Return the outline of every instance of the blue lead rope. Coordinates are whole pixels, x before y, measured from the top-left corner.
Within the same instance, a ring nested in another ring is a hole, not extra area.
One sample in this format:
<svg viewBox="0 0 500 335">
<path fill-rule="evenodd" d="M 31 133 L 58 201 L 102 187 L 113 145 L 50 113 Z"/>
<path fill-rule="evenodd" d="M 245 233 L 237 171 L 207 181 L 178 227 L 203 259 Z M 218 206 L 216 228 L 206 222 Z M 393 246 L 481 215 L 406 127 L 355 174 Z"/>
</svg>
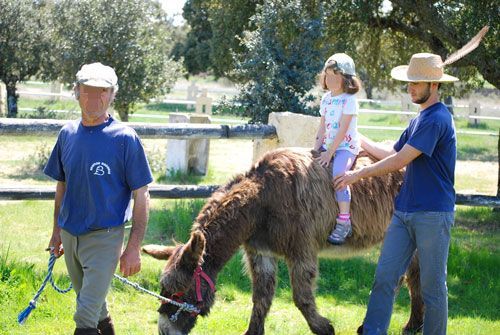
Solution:
<svg viewBox="0 0 500 335">
<path fill-rule="evenodd" d="M 54 281 L 53 274 L 53 269 L 56 259 L 55 255 L 51 253 L 48 264 L 48 272 L 41 286 L 35 295 L 33 299 L 29 302 L 29 306 L 21 312 L 18 316 L 18 323 L 23 325 L 30 314 L 32 310 L 36 308 L 36 304 L 39 297 L 43 291 L 48 281 L 56 291 L 60 293 L 65 293 L 69 292 L 72 288 L 72 284 L 66 289 L 62 289 L 57 286 Z"/>
<path fill-rule="evenodd" d="M 55 283 L 52 274 L 53 269 L 56 258 L 52 253 L 49 258 L 48 269 L 48 273 L 41 286 L 35 295 L 33 299 L 29 302 L 29 306 L 18 315 L 18 323 L 23 325 L 32 310 L 36 308 L 37 300 L 46 286 L 47 282 L 50 282 L 53 288 L 60 293 L 68 293 L 72 288 L 72 284 L 66 289 L 60 289 Z M 113 276 L 124 283 L 133 287 L 138 290 L 153 296 L 165 302 L 179 307 L 178 311 L 170 318 L 172 322 L 176 321 L 179 314 L 184 311 L 186 312 L 199 314 L 200 310 L 196 307 L 185 302 L 181 303 L 162 296 L 148 290 L 116 274 Z"/>
</svg>

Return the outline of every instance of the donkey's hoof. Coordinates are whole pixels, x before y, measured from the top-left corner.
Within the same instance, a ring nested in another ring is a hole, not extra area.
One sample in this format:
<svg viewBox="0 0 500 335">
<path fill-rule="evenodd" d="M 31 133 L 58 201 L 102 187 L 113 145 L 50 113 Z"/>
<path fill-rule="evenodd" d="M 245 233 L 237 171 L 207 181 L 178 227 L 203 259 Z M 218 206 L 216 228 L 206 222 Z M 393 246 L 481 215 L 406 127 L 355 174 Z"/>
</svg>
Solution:
<svg viewBox="0 0 500 335">
<path fill-rule="evenodd" d="M 327 319 L 324 319 L 328 321 L 326 323 L 314 328 L 315 329 L 311 329 L 314 334 L 321 335 L 335 335 L 335 331 L 333 326 L 331 324 Z"/>
</svg>

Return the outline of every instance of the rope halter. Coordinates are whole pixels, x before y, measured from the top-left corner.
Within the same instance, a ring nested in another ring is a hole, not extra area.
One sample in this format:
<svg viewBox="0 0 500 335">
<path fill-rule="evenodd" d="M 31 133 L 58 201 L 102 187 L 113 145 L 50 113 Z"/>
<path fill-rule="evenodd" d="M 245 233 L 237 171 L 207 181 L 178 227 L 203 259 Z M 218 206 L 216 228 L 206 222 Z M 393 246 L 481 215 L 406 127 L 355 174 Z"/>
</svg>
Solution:
<svg viewBox="0 0 500 335">
<path fill-rule="evenodd" d="M 184 292 L 177 292 L 172 295 L 172 299 L 167 299 L 170 301 L 162 300 L 162 304 L 169 303 L 176 305 L 179 309 L 169 318 L 173 322 L 177 321 L 179 314 L 183 311 L 189 312 L 193 316 L 197 316 L 201 312 L 199 308 L 194 308 L 188 309 L 183 306 L 195 307 L 184 302 L 180 298 L 184 296 Z M 201 291 L 201 279 L 204 279 L 210 288 L 212 292 L 216 291 L 214 282 L 211 279 L 203 270 L 201 266 L 197 266 L 193 273 L 193 278 L 195 282 L 195 293 L 198 306 L 201 306 L 203 302 L 203 299 Z"/>
</svg>

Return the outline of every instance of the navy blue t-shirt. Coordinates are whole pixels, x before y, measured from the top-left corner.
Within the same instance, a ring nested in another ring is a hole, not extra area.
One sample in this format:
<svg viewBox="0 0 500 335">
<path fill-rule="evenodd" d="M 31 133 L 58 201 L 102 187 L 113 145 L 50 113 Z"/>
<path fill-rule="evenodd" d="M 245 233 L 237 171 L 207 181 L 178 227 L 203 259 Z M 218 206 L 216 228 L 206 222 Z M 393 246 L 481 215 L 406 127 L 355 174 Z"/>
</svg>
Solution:
<svg viewBox="0 0 500 335">
<path fill-rule="evenodd" d="M 452 116 L 444 104 L 437 103 L 421 111 L 415 119 L 411 120 L 409 125 L 395 144 L 394 149 L 399 152 L 406 143 L 423 153 L 407 165 L 401 190 L 395 201 L 395 209 L 403 212 L 436 211 L 450 212 L 454 210 L 455 199 L 454 180 L 454 175 L 456 159 L 456 134 Z"/>
<path fill-rule="evenodd" d="M 149 184 L 153 179 L 143 147 L 135 131 L 110 117 L 108 121 L 98 126 L 83 126 L 80 120 L 70 122 L 61 129 L 55 146 L 44 170 L 45 174 L 55 179 L 66 183 L 66 190 L 63 197 L 58 218 L 58 226 L 76 236 L 95 230 L 119 226 L 131 218 L 132 212 L 130 204 L 132 191 Z"/>
</svg>

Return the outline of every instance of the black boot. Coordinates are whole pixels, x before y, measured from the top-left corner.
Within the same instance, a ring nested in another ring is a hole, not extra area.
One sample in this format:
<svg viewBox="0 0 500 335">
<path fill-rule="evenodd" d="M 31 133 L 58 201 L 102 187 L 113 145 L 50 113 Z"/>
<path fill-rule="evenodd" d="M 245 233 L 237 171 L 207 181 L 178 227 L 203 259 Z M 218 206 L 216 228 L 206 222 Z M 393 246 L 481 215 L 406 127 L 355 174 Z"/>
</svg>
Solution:
<svg viewBox="0 0 500 335">
<path fill-rule="evenodd" d="M 102 335 L 115 335 L 114 326 L 112 321 L 110 317 L 108 317 L 98 322 L 98 329 Z"/>
<path fill-rule="evenodd" d="M 92 328 L 76 328 L 74 334 L 75 335 L 101 335 L 101 333 L 98 329 Z"/>
</svg>

